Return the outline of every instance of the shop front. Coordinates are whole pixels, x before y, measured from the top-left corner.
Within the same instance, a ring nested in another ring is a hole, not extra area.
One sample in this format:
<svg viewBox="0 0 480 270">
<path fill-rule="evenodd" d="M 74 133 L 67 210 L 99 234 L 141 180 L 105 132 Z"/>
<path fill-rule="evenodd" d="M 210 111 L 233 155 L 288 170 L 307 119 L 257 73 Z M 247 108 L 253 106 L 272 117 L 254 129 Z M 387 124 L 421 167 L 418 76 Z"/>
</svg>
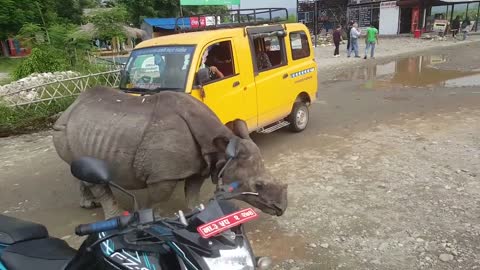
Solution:
<svg viewBox="0 0 480 270">
<path fill-rule="evenodd" d="M 378 29 L 380 34 L 385 35 L 397 35 L 400 31 L 399 24 L 401 13 L 400 9 L 397 4 L 397 1 L 387 0 L 350 0 L 348 7 L 348 19 L 357 22 L 361 30 L 365 30 L 371 23 Z"/>
<path fill-rule="evenodd" d="M 449 0 L 445 0 L 443 1 L 433 1 L 433 3 L 425 8 L 426 19 L 425 26 L 425 31 L 428 32 L 434 31 L 434 24 L 435 20 L 446 20 L 450 26 L 454 20 L 458 20 L 461 22 L 466 21 L 470 22 L 470 31 L 474 31 L 474 32 L 479 30 L 479 15 L 480 1 L 466 1 L 462 2 Z"/>
<path fill-rule="evenodd" d="M 445 33 L 448 33 L 451 28 L 452 22 L 456 19 L 462 22 L 466 20 L 470 22 L 470 31 L 476 31 L 480 30 L 479 14 L 480 12 L 480 0 L 423 0 L 398 0 L 397 4 L 400 8 L 401 12 L 400 21 L 400 34 L 410 31 L 412 32 L 420 28 L 423 32 L 438 32 L 444 29 Z"/>
</svg>

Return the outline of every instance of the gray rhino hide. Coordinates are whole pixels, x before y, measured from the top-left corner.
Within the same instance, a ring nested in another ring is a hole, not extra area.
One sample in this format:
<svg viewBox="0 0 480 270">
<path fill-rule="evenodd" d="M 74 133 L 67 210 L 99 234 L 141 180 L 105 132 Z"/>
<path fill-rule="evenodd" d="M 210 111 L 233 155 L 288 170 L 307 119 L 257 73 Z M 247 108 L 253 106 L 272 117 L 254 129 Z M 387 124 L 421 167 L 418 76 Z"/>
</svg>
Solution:
<svg viewBox="0 0 480 270">
<path fill-rule="evenodd" d="M 113 173 L 114 181 L 128 189 L 144 188 L 147 183 L 153 183 L 164 180 L 182 179 L 197 174 L 207 177 L 215 165 L 218 149 L 211 143 L 216 136 L 234 137 L 233 133 L 225 126 L 207 106 L 186 93 L 164 92 L 151 96 L 137 97 L 128 95 L 117 90 L 101 87 L 95 87 L 81 94 L 77 99 L 58 120 L 55 125 L 54 143 L 59 156 L 70 164 L 73 160 L 82 156 L 91 156 L 105 160 L 114 168 Z"/>
</svg>

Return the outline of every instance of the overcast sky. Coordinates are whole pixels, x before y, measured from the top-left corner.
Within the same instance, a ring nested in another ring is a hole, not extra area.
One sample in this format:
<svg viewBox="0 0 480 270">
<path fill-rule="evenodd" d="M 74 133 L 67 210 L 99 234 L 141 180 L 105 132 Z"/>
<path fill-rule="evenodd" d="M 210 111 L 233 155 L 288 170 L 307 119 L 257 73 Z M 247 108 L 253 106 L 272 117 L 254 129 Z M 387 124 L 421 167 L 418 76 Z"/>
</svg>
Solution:
<svg viewBox="0 0 480 270">
<path fill-rule="evenodd" d="M 296 0 L 241 0 L 241 8 L 259 8 L 274 7 L 278 7 L 295 8 L 296 6 Z"/>
</svg>

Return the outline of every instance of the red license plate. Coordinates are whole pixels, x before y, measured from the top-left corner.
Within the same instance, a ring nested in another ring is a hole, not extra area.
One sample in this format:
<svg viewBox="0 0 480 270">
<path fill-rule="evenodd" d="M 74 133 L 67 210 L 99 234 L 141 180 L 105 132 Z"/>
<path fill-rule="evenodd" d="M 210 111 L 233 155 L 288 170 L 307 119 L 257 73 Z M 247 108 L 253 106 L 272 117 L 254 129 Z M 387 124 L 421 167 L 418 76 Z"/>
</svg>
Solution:
<svg viewBox="0 0 480 270">
<path fill-rule="evenodd" d="M 231 228 L 250 221 L 257 218 L 258 214 L 251 208 L 247 208 L 233 213 L 213 221 L 202 225 L 196 228 L 197 230 L 202 237 L 206 239 L 216 235 L 227 230 Z"/>
</svg>

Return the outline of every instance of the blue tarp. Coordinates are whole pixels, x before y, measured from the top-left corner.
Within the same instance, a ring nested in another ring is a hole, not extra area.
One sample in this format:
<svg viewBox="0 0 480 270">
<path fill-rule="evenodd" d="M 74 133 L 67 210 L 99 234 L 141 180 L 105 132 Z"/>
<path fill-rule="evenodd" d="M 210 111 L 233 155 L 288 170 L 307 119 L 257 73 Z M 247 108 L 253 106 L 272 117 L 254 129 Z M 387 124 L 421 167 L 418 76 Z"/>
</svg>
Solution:
<svg viewBox="0 0 480 270">
<path fill-rule="evenodd" d="M 148 24 L 154 27 L 156 27 L 169 30 L 174 30 L 175 28 L 176 18 L 145 18 L 144 21 Z M 178 25 L 180 28 L 187 29 L 191 28 L 190 23 L 190 19 L 188 18 L 182 18 L 178 20 Z"/>
</svg>

